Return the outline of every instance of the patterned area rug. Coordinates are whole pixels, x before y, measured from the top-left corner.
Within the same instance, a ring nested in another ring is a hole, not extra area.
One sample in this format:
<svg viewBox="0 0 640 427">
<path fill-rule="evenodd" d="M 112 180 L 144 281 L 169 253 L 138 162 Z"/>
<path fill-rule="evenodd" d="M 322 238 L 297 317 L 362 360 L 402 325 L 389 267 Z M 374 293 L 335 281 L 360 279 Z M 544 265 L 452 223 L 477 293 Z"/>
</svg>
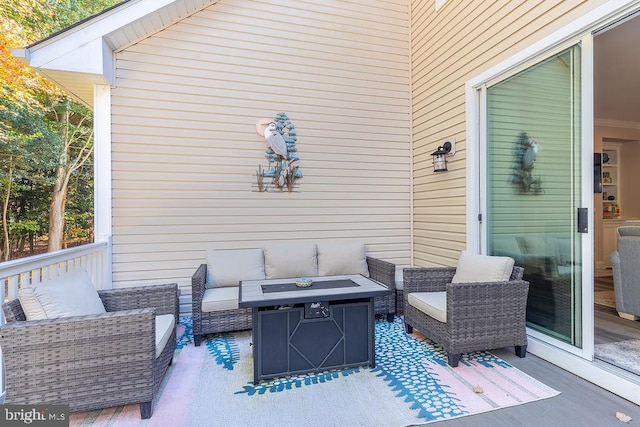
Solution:
<svg viewBox="0 0 640 427">
<path fill-rule="evenodd" d="M 70 421 L 72 426 L 206 426 L 210 425 L 233 426 L 382 426 L 386 427 L 415 425 L 508 407 L 554 396 L 558 393 L 488 352 L 479 352 L 463 355 L 459 366 L 454 369 L 447 366 L 445 352 L 437 346 L 406 335 L 398 318 L 392 323 L 376 322 L 376 366 L 287 377 L 254 385 L 251 348 L 251 333 L 247 332 L 211 336 L 199 348 L 192 345 L 191 318 L 182 318 L 179 328 L 180 337 L 176 357 L 154 406 L 154 413 L 150 420 L 141 421 L 137 405 L 73 414 Z"/>
<path fill-rule="evenodd" d="M 612 364 L 622 369 L 624 369 L 637 375 L 640 375 L 640 340 L 628 340 L 624 341 L 595 345 L 595 356 L 596 358 Z"/>
</svg>

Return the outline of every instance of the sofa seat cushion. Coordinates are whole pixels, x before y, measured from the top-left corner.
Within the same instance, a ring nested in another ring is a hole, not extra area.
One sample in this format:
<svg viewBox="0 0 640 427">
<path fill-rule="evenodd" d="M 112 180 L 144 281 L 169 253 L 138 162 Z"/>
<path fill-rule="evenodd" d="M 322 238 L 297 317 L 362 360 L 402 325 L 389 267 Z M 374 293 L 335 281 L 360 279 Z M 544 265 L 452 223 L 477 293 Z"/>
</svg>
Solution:
<svg viewBox="0 0 640 427">
<path fill-rule="evenodd" d="M 218 288 L 206 289 L 203 296 L 202 305 L 202 312 L 211 312 L 229 310 L 234 310 L 239 308 L 238 302 L 239 294 L 239 287 L 220 287 Z"/>
<path fill-rule="evenodd" d="M 265 273 L 267 279 L 310 277 L 318 276 L 317 248 L 315 243 L 301 242 L 292 242 L 290 243 L 281 243 L 268 245 L 264 250 Z"/>
<path fill-rule="evenodd" d="M 230 250 L 211 250 L 207 251 L 207 274 L 205 287 L 210 288 L 214 287 L 237 286 L 241 280 L 258 280 L 265 279 L 264 260 L 263 249 L 232 249 Z"/>
<path fill-rule="evenodd" d="M 318 276 L 342 275 L 359 274 L 369 276 L 368 266 L 366 260 L 365 245 L 357 242 L 341 241 L 324 241 L 317 244 L 318 270 Z"/>
<path fill-rule="evenodd" d="M 447 300 L 446 291 L 439 292 L 421 292 L 409 293 L 407 298 L 408 304 L 440 322 L 446 323 L 447 317 L 447 309 L 446 311 Z"/>
<path fill-rule="evenodd" d="M 169 340 L 176 325 L 174 315 L 170 314 L 166 314 L 162 315 L 157 315 L 155 318 L 155 358 L 159 357 L 166 345 Z"/>
<path fill-rule="evenodd" d="M 475 254 L 468 251 L 463 251 L 460 256 L 454 277 L 452 279 L 452 283 L 494 282 L 508 281 L 512 273 L 514 264 L 514 259 L 510 257 L 494 256 L 490 256 Z"/>
<path fill-rule="evenodd" d="M 93 286 L 89 274 L 84 270 L 67 272 L 54 279 L 47 280 L 35 285 L 23 287 L 18 290 L 18 296 L 27 320 L 36 320 L 106 313 L 105 308 L 96 290 Z"/>
</svg>

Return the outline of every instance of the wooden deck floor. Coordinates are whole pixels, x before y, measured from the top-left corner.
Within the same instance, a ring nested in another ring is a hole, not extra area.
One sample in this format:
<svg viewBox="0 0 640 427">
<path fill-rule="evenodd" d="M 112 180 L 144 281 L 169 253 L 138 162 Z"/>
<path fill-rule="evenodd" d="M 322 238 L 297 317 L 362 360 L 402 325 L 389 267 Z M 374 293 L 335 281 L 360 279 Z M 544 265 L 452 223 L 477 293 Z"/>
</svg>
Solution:
<svg viewBox="0 0 640 427">
<path fill-rule="evenodd" d="M 517 426 L 540 427 L 572 427 L 583 426 L 587 427 L 630 426 L 640 426 L 640 407 L 533 355 L 529 354 L 523 359 L 517 358 L 512 350 L 502 349 L 491 352 L 507 361 L 519 369 L 562 393 L 556 397 L 481 414 L 427 424 L 431 426 L 455 427 L 459 426 L 474 427 L 512 427 Z M 621 412 L 633 418 L 630 423 L 623 423 L 616 418 L 616 412 Z"/>
<path fill-rule="evenodd" d="M 640 406 L 624 399 L 533 355 L 529 354 L 523 359 L 517 358 L 510 348 L 491 351 L 497 356 L 507 361 L 519 369 L 562 393 L 558 396 L 535 402 L 476 415 L 428 424 L 430 426 L 442 425 L 448 427 L 466 426 L 471 427 L 529 426 L 554 427 L 594 426 L 600 427 L 617 426 L 640 426 Z M 640 321 L 631 321 L 620 318 L 614 308 L 595 305 L 595 344 L 632 339 L 640 339 Z M 630 423 L 623 423 L 616 418 L 616 412 L 621 412 L 633 418 Z M 596 284 L 596 290 L 612 288 L 612 282 L 604 281 Z"/>
</svg>

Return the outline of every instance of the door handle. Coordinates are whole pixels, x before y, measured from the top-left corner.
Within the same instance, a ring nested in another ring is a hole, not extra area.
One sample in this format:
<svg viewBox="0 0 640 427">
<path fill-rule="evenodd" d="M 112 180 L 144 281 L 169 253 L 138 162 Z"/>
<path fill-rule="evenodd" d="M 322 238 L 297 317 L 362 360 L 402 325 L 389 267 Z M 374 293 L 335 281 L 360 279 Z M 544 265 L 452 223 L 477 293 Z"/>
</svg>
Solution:
<svg viewBox="0 0 640 427">
<path fill-rule="evenodd" d="M 577 208 L 577 232 L 580 233 L 588 233 L 588 208 Z"/>
</svg>

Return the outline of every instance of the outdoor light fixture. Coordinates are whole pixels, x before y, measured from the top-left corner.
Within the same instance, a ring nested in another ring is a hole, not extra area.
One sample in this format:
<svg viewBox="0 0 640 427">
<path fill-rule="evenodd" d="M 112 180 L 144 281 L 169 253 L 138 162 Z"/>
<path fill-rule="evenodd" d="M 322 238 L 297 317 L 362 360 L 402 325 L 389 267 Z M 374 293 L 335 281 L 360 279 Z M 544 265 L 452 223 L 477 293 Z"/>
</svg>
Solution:
<svg viewBox="0 0 640 427">
<path fill-rule="evenodd" d="M 453 145 L 450 141 L 446 141 L 443 145 L 438 147 L 436 151 L 432 153 L 433 164 L 434 172 L 441 172 L 448 171 L 447 166 L 447 162 L 446 155 L 452 152 Z"/>
</svg>

